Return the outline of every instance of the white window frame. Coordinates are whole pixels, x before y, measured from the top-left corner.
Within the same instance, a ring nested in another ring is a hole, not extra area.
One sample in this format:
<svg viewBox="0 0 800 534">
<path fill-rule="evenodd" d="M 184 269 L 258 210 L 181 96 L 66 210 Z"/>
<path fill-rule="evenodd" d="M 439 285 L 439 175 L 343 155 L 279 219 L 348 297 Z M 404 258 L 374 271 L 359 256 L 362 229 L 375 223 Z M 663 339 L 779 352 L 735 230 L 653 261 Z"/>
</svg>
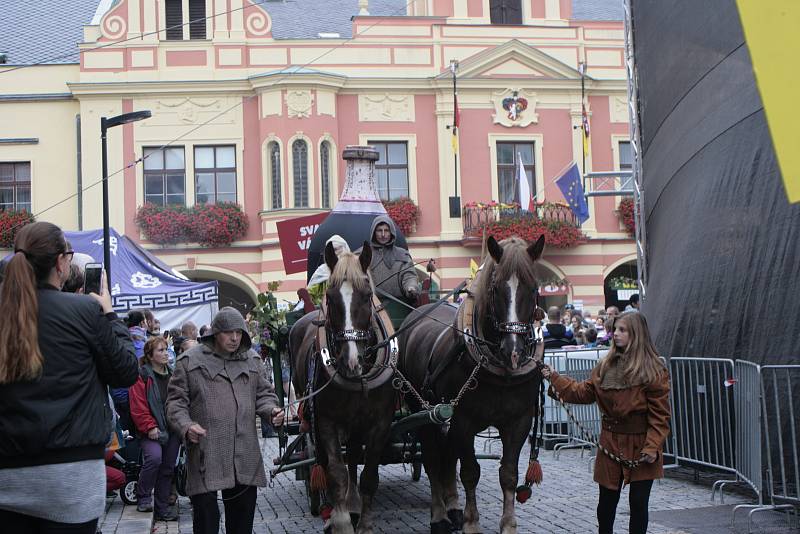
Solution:
<svg viewBox="0 0 800 534">
<path fill-rule="evenodd" d="M 339 161 L 337 145 L 329 133 L 324 133 L 319 139 L 316 148 L 317 154 L 321 154 L 322 143 L 327 142 L 330 148 L 329 161 L 329 185 L 330 205 L 329 210 L 334 208 L 338 200 L 339 191 L 338 184 L 338 175 Z M 319 208 L 324 209 L 329 209 L 322 207 L 322 166 L 321 157 L 318 157 L 318 162 L 317 166 L 318 172 L 318 181 L 320 189 L 319 200 Z"/>
<path fill-rule="evenodd" d="M 409 198 L 413 200 L 415 204 L 419 205 L 418 194 L 417 169 L 417 160 L 416 156 L 417 150 L 417 139 L 416 134 L 391 134 L 378 133 L 374 134 L 359 134 L 359 145 L 368 145 L 368 141 L 389 142 L 405 142 L 407 146 L 407 154 Z"/>
<path fill-rule="evenodd" d="M 543 169 L 543 158 L 544 134 L 499 134 L 489 133 L 488 140 L 490 155 L 490 168 L 492 192 L 492 198 L 487 200 L 499 200 L 499 189 L 497 169 L 497 143 L 501 142 L 534 143 L 534 176 L 536 184 L 536 194 L 535 201 L 539 203 L 543 202 L 546 197 Z"/>
<path fill-rule="evenodd" d="M 307 136 L 300 131 L 287 140 L 283 154 L 286 162 L 283 166 L 287 169 L 288 183 L 285 193 L 282 192 L 283 196 L 286 201 L 282 204 L 284 208 L 310 209 L 317 206 L 319 196 L 318 192 L 319 188 L 314 178 L 315 162 L 316 158 L 312 148 L 317 145 Z M 292 149 L 293 145 L 296 140 L 302 140 L 306 142 L 307 152 L 308 194 L 308 207 L 296 207 L 294 204 L 294 169 L 292 153 Z"/>
</svg>

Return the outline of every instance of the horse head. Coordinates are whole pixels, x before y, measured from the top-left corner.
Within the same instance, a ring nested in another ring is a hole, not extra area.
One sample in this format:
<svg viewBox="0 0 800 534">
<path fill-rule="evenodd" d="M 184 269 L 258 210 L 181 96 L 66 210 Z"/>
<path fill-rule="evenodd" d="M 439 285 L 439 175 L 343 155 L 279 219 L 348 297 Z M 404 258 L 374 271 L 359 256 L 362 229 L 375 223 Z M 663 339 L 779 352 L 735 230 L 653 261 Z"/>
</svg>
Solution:
<svg viewBox="0 0 800 534">
<path fill-rule="evenodd" d="M 485 303 L 482 307 L 482 328 L 484 337 L 499 346 L 499 363 L 512 371 L 517 369 L 532 357 L 535 344 L 533 337 L 533 332 L 538 295 L 538 286 L 533 265 L 541 256 L 545 241 L 542 235 L 532 246 L 522 239 L 511 237 L 499 243 L 490 235 L 487 240 L 488 251 L 493 261 L 488 264 L 482 286 Z"/>
<path fill-rule="evenodd" d="M 371 323 L 373 286 L 368 271 L 372 257 L 372 248 L 365 241 L 360 255 L 348 252 L 337 256 L 332 243 L 328 243 L 324 252 L 324 259 L 331 273 L 325 297 L 327 308 L 327 322 L 326 326 L 338 372 L 346 377 L 356 377 L 362 374 L 363 359 L 365 351 L 374 337 Z"/>
</svg>

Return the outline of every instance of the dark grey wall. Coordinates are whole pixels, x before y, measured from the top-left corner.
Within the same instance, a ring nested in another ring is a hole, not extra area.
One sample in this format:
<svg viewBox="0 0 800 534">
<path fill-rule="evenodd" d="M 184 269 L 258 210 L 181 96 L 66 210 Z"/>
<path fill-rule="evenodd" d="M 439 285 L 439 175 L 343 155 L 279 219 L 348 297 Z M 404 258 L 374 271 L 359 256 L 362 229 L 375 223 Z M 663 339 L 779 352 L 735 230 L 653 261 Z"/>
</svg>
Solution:
<svg viewBox="0 0 800 534">
<path fill-rule="evenodd" d="M 646 301 L 643 306 L 661 354 L 672 356 L 743 358 L 759 363 L 800 363 L 800 204 L 788 204 L 734 0 L 632 0 L 635 35 L 634 40 L 639 86 L 649 276 Z"/>
</svg>

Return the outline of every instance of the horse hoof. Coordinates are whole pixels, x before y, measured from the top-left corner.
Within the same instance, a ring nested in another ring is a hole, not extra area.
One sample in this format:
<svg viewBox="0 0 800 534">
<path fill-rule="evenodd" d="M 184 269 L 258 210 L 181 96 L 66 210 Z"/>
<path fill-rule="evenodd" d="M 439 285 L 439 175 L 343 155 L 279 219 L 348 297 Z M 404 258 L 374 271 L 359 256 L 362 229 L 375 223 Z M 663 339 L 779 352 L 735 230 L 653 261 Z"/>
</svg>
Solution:
<svg viewBox="0 0 800 534">
<path fill-rule="evenodd" d="M 447 515 L 451 523 L 451 529 L 454 531 L 459 531 L 463 529 L 464 515 L 463 510 L 457 509 L 452 509 L 447 511 Z"/>
<path fill-rule="evenodd" d="M 435 523 L 431 523 L 431 534 L 451 534 L 452 530 L 451 523 L 447 519 L 443 519 Z"/>
<path fill-rule="evenodd" d="M 350 515 L 351 522 L 355 530 L 359 522 L 360 518 L 360 514 L 351 512 L 349 515 Z"/>
</svg>

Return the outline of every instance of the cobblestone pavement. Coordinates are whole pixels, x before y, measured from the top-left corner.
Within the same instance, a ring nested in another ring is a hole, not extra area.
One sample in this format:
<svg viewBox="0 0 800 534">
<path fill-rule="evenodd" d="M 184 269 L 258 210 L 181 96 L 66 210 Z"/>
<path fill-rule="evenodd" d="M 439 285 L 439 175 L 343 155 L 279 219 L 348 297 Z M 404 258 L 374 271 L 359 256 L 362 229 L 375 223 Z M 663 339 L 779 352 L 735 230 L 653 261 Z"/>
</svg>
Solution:
<svg viewBox="0 0 800 534">
<path fill-rule="evenodd" d="M 596 533 L 595 510 L 598 489 L 592 478 L 587 458 L 576 450 L 566 450 L 556 459 L 551 451 L 543 451 L 540 458 L 544 472 L 544 484 L 534 488 L 533 497 L 523 505 L 517 505 L 517 516 L 520 533 Z M 708 525 L 714 525 L 714 533 L 747 533 L 746 512 L 740 515 L 735 528 L 730 529 L 730 505 L 752 502 L 751 495 L 725 494 L 725 507 L 712 505 L 708 481 L 695 482 L 687 470 L 670 470 L 667 478 L 654 485 L 650 502 L 651 520 L 648 532 L 654 534 L 697 534 L 710 532 Z M 410 469 L 399 464 L 380 467 L 381 480 L 375 502 L 376 532 L 398 534 L 429 533 L 429 485 L 424 474 L 419 482 L 412 482 Z M 308 514 L 303 482 L 294 480 L 293 473 L 283 473 L 275 479 L 273 488 L 260 488 L 255 519 L 254 533 L 321 533 L 321 520 Z M 478 494 L 481 523 L 486 533 L 497 532 L 502 508 L 502 501 L 498 480 L 498 461 L 481 460 L 482 474 Z M 147 515 L 136 512 L 135 507 L 122 506 L 118 498 L 109 503 L 108 512 L 101 522 L 102 534 L 146 534 L 151 525 Z M 152 525 L 152 534 L 188 534 L 192 532 L 191 506 L 187 498 L 181 498 L 178 504 L 180 517 L 178 522 L 158 522 Z M 783 517 L 771 517 L 769 513 L 755 515 L 754 532 L 774 533 L 790 531 Z M 615 532 L 627 533 L 628 509 L 625 492 L 620 502 Z M 277 439 L 263 442 L 264 455 L 268 462 L 277 454 Z M 527 463 L 527 447 L 523 452 L 520 463 L 520 473 L 524 473 Z M 493 453 L 500 453 L 500 444 L 488 443 Z M 479 439 L 475 446 L 479 453 L 486 441 Z"/>
</svg>

